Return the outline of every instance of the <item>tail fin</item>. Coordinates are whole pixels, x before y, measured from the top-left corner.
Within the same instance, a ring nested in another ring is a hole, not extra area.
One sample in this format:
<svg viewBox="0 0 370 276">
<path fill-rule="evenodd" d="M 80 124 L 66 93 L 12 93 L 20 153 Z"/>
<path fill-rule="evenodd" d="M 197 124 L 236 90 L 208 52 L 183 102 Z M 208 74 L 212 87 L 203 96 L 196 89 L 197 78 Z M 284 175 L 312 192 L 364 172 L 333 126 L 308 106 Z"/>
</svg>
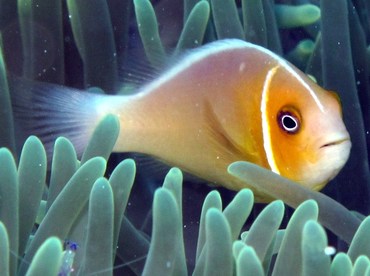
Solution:
<svg viewBox="0 0 370 276">
<path fill-rule="evenodd" d="M 35 135 L 40 138 L 44 144 L 49 157 L 53 148 L 54 142 L 58 136 L 63 136 L 71 140 L 75 147 L 78 154 L 80 155 L 85 147 L 100 117 L 97 111 L 97 107 L 99 100 L 106 96 L 86 92 L 57 85 L 30 81 L 18 78 L 9 78 L 9 84 L 14 115 L 17 140 L 17 144 L 23 144 L 23 140 L 30 135 Z"/>
</svg>

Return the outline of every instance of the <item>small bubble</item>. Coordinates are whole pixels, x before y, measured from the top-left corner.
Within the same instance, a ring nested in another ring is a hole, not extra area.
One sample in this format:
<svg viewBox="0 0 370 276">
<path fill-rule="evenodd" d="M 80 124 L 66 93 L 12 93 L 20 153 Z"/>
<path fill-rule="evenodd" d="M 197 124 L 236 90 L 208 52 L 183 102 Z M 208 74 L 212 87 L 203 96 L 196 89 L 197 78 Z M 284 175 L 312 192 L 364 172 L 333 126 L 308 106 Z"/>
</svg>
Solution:
<svg viewBox="0 0 370 276">
<path fill-rule="evenodd" d="M 169 261 L 166 262 L 166 267 L 169 268 L 171 267 L 171 262 Z"/>
</svg>

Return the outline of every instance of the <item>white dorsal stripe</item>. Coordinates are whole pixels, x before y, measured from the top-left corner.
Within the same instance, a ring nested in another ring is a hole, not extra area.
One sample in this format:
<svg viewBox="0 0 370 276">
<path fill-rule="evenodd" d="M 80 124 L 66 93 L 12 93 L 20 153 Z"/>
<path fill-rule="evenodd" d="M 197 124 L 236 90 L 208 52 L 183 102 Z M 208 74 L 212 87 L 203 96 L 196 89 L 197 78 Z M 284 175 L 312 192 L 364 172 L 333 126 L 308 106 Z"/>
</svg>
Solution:
<svg viewBox="0 0 370 276">
<path fill-rule="evenodd" d="M 318 98 L 316 94 L 306 82 L 301 78 L 296 71 L 294 71 L 292 67 L 283 59 L 277 56 L 278 59 L 281 66 L 282 66 L 298 81 L 302 84 L 302 86 L 306 88 L 306 89 L 317 105 L 321 112 L 324 112 L 324 108 L 322 104 Z"/>
<path fill-rule="evenodd" d="M 269 120 L 267 112 L 267 106 L 269 99 L 269 90 L 272 79 L 276 72 L 279 67 L 279 64 L 268 71 L 263 86 L 261 105 L 260 110 L 261 108 L 262 122 L 262 128 L 263 140 L 264 148 L 267 160 L 271 170 L 276 173 L 280 174 L 278 167 L 275 160 L 272 148 L 272 139 L 270 129 Z"/>
<path fill-rule="evenodd" d="M 186 55 L 177 62 L 172 68 L 165 72 L 158 78 L 154 81 L 145 86 L 141 91 L 143 94 L 148 93 L 162 85 L 173 78 L 178 74 L 196 63 L 201 61 L 206 58 L 212 55 L 220 53 L 225 51 L 229 51 L 235 49 L 248 48 L 252 48 L 257 50 L 266 54 L 275 60 L 285 69 L 298 81 L 304 86 L 318 106 L 321 111 L 324 112 L 324 109 L 322 104 L 318 98 L 315 93 L 309 86 L 289 64 L 283 59 L 269 50 L 265 48 L 242 40 L 236 39 L 225 39 L 210 43 L 198 48 L 191 51 L 190 54 Z"/>
<path fill-rule="evenodd" d="M 306 88 L 306 89 L 317 105 L 321 112 L 324 112 L 324 108 L 322 104 L 318 98 L 316 94 L 310 87 L 293 68 L 288 62 L 279 56 L 267 49 L 260 46 L 249 43 L 246 44 L 249 44 L 245 46 L 249 47 L 254 48 L 270 56 L 274 59 L 278 61 L 280 65 L 290 73 L 296 80 L 302 84 L 302 86 Z"/>
<path fill-rule="evenodd" d="M 217 54 L 221 52 L 230 50 L 243 48 L 250 47 L 249 45 L 254 45 L 249 43 L 242 40 L 236 39 L 227 39 L 215 41 L 190 51 L 189 53 L 180 58 L 173 67 L 166 71 L 158 78 L 154 81 L 143 87 L 143 88 L 140 92 L 144 94 L 149 93 L 153 90 L 159 87 L 173 78 L 178 74 L 196 63 L 201 61 L 206 58 L 212 55 Z"/>
</svg>

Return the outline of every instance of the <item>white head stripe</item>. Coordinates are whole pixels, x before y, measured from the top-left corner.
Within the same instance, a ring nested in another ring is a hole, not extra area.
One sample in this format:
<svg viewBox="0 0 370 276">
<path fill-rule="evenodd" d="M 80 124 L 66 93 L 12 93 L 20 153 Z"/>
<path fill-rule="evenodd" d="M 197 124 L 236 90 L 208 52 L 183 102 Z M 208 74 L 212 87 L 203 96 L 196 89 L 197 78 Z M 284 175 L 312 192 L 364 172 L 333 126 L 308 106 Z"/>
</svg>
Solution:
<svg viewBox="0 0 370 276">
<path fill-rule="evenodd" d="M 269 99 L 269 89 L 271 81 L 276 72 L 279 67 L 279 64 L 268 71 L 267 75 L 264 82 L 263 87 L 261 103 L 261 108 L 260 106 L 261 111 L 262 119 L 261 117 L 262 123 L 262 128 L 263 140 L 264 148 L 267 160 L 272 171 L 280 175 L 280 173 L 275 160 L 272 148 L 272 143 L 269 123 L 268 118 L 267 110 L 267 106 Z"/>
</svg>

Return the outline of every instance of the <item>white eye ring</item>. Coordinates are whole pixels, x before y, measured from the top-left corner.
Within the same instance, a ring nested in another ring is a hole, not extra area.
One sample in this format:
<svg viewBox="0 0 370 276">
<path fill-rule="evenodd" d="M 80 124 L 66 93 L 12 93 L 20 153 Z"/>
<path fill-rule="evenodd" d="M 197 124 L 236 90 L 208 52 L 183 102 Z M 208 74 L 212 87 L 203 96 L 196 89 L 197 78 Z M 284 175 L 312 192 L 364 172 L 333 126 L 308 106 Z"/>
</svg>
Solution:
<svg viewBox="0 0 370 276">
<path fill-rule="evenodd" d="M 286 132 L 290 134 L 294 134 L 297 133 L 300 127 L 300 124 L 298 118 L 291 113 L 289 112 L 281 112 L 278 116 L 278 120 L 280 128 Z"/>
</svg>

